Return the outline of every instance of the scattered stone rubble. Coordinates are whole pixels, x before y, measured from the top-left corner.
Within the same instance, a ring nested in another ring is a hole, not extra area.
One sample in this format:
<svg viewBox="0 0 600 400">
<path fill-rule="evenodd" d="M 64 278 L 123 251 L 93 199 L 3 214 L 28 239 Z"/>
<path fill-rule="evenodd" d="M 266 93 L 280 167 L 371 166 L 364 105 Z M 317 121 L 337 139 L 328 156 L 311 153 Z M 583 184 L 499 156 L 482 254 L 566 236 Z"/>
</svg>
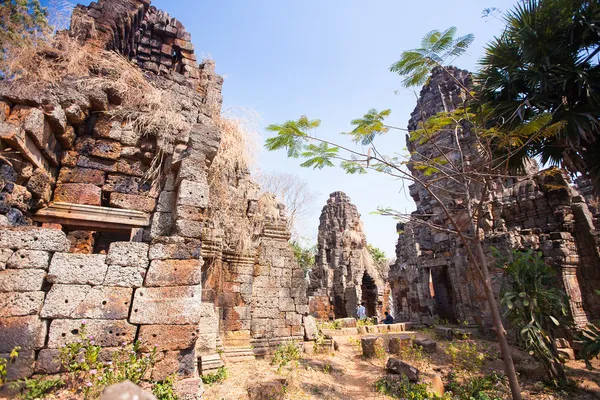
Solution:
<svg viewBox="0 0 600 400">
<path fill-rule="evenodd" d="M 311 272 L 308 294 L 310 311 L 313 316 L 324 319 L 355 317 L 358 304 L 366 302 L 366 310 L 369 317 L 381 317 L 386 309 L 385 283 L 381 272 L 375 265 L 367 248 L 367 242 L 356 206 L 351 204 L 349 196 L 342 192 L 333 192 L 321 212 L 315 266 Z"/>
<path fill-rule="evenodd" d="M 542 252 L 545 261 L 557 270 L 559 283 L 569 295 L 571 312 L 574 321 L 579 327 L 600 316 L 600 305 L 593 291 L 600 288 L 600 256 L 597 203 L 587 182 L 579 179 L 574 186 L 564 171 L 552 168 L 541 172 L 532 166 L 525 176 L 496 184 L 489 198 L 485 200 L 486 217 L 479 223 L 485 233 L 485 248 L 491 266 L 494 260 L 489 251 L 492 246 L 502 250 L 519 249 L 531 249 Z M 491 322 L 484 294 L 469 263 L 464 247 L 455 235 L 435 231 L 423 225 L 408 223 L 398 225 L 400 234 L 396 250 L 397 263 L 391 267 L 388 279 L 392 294 L 392 305 L 397 321 L 425 321 L 436 315 L 451 322 L 466 321 L 482 326 L 489 326 Z M 443 69 L 435 69 L 429 81 L 423 88 L 408 127 L 410 131 L 415 130 L 419 123 L 441 111 L 451 111 L 462 106 L 465 98 L 456 82 Z M 457 151 L 452 130 L 442 130 L 425 143 L 407 140 L 409 150 L 416 156 L 434 157 L 438 154 L 436 148 L 448 148 L 447 156 L 454 160 Z M 413 215 L 430 215 L 422 218 L 444 225 L 448 223 L 440 208 L 425 189 L 416 184 L 409 188 L 417 207 Z M 468 85 L 470 81 L 470 73 L 451 67 L 448 71 L 458 80 Z M 443 198 L 460 220 L 460 211 L 456 199 Z M 491 267 L 491 273 L 500 279 L 494 279 L 496 292 L 502 279 L 501 270 Z M 463 144 L 469 143 L 471 132 L 467 131 L 459 138 Z M 412 168 L 411 172 L 426 180 L 430 179 L 421 171 Z"/>
<path fill-rule="evenodd" d="M 0 164 L 0 357 L 16 346 L 23 348 L 9 379 L 59 372 L 58 348 L 75 339 L 83 322 L 105 353 L 138 339 L 158 349 L 158 360 L 150 376 L 155 381 L 177 372 L 181 398 L 197 398 L 203 393 L 197 364 L 203 355 L 215 365 L 218 345 L 240 346 L 258 354 L 267 354 L 281 341 L 304 337 L 303 316 L 309 314 L 305 281 L 288 242 L 284 207 L 266 195 L 259 196 L 259 189 L 245 169 L 227 177 L 229 193 L 248 229 L 240 231 L 247 244 L 243 249 L 232 245 L 233 238 L 213 217 L 220 205 L 211 199 L 208 171 L 219 150 L 222 78 L 215 73 L 212 60 L 197 64 L 190 36 L 180 22 L 142 0 L 102 0 L 74 9 L 71 36 L 120 53 L 138 64 L 149 82 L 173 95 L 171 107 L 184 118 L 190 129 L 170 133 L 173 143 L 157 143 L 157 138 L 135 128 L 134 121 L 117 117 L 123 100 L 109 84 L 101 89 L 91 85 L 89 90 L 69 77 L 57 84 L 42 86 L 19 81 L 0 83 L 0 136 L 4 158 Z M 153 180 L 146 177 L 157 154 L 162 157 L 161 177 Z"/>
</svg>

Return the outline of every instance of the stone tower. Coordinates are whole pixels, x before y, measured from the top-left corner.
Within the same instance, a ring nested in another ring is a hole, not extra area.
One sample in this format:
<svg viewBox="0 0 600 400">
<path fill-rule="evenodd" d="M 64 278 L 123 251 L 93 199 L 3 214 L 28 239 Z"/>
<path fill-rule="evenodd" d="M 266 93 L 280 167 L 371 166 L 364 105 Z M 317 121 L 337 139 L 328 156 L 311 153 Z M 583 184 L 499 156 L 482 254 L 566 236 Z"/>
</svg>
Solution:
<svg viewBox="0 0 600 400">
<path fill-rule="evenodd" d="M 381 316 L 383 311 L 384 283 L 380 272 L 376 267 L 367 248 L 367 243 L 358 211 L 355 205 L 350 202 L 350 198 L 343 192 L 333 192 L 321 212 L 315 266 L 310 275 L 309 293 L 309 305 L 311 314 L 318 318 L 342 318 L 355 316 L 358 304 L 365 301 L 368 316 Z"/>
</svg>

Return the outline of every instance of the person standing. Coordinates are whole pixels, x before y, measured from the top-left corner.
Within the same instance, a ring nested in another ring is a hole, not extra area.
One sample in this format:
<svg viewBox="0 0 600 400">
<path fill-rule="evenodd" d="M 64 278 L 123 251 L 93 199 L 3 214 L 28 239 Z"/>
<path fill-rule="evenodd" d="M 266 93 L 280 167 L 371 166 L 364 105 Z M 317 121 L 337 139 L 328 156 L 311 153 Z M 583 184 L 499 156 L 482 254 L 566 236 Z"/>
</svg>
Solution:
<svg viewBox="0 0 600 400">
<path fill-rule="evenodd" d="M 360 320 L 364 320 L 367 318 L 366 313 L 365 303 L 363 302 L 362 301 L 360 305 L 357 309 L 357 318 Z"/>
</svg>

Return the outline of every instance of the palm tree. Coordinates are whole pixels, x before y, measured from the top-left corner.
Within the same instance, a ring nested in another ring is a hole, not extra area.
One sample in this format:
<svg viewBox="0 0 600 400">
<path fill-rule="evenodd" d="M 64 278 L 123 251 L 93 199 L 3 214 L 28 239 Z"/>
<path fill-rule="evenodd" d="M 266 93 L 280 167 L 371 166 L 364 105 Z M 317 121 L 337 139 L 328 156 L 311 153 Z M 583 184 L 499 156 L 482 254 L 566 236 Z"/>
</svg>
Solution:
<svg viewBox="0 0 600 400">
<path fill-rule="evenodd" d="M 592 179 L 596 191 L 600 190 L 600 18 L 600 4 L 593 0 L 524 0 L 505 16 L 506 28 L 503 34 L 488 45 L 481 61 L 482 68 L 475 80 L 479 87 L 477 91 L 484 108 L 489 111 L 494 123 L 504 131 L 511 132 L 533 120 L 543 118 L 548 126 L 556 127 L 542 134 L 538 131 L 531 132 L 524 140 L 525 149 L 513 158 L 521 162 L 528 157 L 539 157 L 542 163 L 561 166 L 573 173 L 579 173 Z"/>
<path fill-rule="evenodd" d="M 453 60 L 464 53 L 474 39 L 474 34 L 469 34 L 455 38 L 457 27 L 451 27 L 442 32 L 438 30 L 433 30 L 429 32 L 423 37 L 420 48 L 404 51 L 401 55 L 401 59 L 390 66 L 390 71 L 405 77 L 402 82 L 404 87 L 421 86 L 426 82 L 433 68 L 437 66 L 442 67 L 453 62 Z"/>
</svg>

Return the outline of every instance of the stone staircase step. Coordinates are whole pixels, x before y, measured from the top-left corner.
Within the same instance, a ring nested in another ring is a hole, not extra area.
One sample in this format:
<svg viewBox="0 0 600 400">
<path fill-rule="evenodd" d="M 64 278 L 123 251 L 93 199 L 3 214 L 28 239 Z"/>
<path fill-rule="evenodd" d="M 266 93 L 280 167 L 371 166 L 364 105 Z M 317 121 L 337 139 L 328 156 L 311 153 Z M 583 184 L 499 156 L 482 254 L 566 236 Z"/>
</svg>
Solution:
<svg viewBox="0 0 600 400">
<path fill-rule="evenodd" d="M 199 369 L 202 376 L 207 374 L 216 372 L 220 367 L 224 366 L 224 363 L 219 354 L 212 354 L 208 355 L 200 356 Z"/>
</svg>

